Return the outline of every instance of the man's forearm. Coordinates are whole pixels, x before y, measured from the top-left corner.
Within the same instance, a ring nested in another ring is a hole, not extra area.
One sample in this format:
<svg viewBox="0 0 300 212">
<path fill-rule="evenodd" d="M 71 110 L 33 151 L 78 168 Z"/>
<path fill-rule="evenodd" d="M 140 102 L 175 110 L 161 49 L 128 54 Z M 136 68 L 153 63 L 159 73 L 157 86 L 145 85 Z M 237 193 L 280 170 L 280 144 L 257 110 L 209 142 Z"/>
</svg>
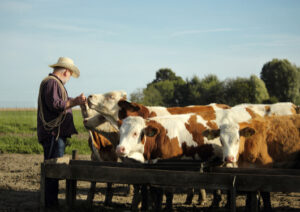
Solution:
<svg viewBox="0 0 300 212">
<path fill-rule="evenodd" d="M 66 110 L 75 106 L 76 106 L 76 104 L 75 99 L 71 98 L 68 100 L 67 101 L 65 106 L 65 110 Z"/>
</svg>

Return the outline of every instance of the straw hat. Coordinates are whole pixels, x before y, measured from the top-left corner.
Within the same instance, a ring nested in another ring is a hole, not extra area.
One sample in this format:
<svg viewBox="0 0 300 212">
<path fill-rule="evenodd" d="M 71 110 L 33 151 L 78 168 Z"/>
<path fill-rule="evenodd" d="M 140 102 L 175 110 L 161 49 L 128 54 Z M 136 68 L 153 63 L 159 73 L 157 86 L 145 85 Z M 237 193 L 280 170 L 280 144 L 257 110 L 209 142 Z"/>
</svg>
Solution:
<svg viewBox="0 0 300 212">
<path fill-rule="evenodd" d="M 80 72 L 79 70 L 74 64 L 73 60 L 69 58 L 65 57 L 60 57 L 57 62 L 56 64 L 50 65 L 49 66 L 53 68 L 56 67 L 62 67 L 68 69 L 72 72 L 72 76 L 76 78 L 78 78 L 80 76 Z"/>
</svg>

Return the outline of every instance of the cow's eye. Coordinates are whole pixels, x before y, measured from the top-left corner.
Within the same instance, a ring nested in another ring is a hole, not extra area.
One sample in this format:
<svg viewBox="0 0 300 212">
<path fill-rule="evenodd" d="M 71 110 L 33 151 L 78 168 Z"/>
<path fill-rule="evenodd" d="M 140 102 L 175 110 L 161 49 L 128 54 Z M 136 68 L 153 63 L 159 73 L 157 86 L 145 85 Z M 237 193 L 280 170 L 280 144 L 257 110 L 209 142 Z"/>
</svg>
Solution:
<svg viewBox="0 0 300 212">
<path fill-rule="evenodd" d="M 136 131 L 135 133 L 134 131 L 133 136 L 136 137 L 137 135 Z"/>
<path fill-rule="evenodd" d="M 115 99 L 114 95 L 108 95 L 105 97 L 109 100 Z"/>
</svg>

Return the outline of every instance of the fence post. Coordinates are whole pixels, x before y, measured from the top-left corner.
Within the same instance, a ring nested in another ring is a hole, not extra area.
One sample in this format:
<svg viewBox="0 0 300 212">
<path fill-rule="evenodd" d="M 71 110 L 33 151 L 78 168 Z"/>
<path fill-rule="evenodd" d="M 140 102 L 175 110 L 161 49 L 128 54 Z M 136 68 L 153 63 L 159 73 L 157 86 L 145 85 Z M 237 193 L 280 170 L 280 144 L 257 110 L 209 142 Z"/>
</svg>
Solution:
<svg viewBox="0 0 300 212">
<path fill-rule="evenodd" d="M 40 184 L 40 210 L 41 212 L 44 211 L 45 207 L 45 164 L 43 163 L 41 163 L 41 169 Z"/>
<path fill-rule="evenodd" d="M 250 211 L 253 212 L 258 212 L 258 202 L 259 200 L 258 193 L 257 191 L 253 191 L 251 192 L 250 193 L 250 207 L 251 207 Z"/>
<path fill-rule="evenodd" d="M 232 186 L 230 190 L 230 211 L 232 212 L 236 212 L 236 185 L 235 187 L 236 180 L 236 176 L 233 177 Z"/>
<path fill-rule="evenodd" d="M 76 193 L 77 185 L 77 181 L 72 179 L 66 179 L 66 197 L 67 205 L 72 208 L 73 207 L 76 200 Z M 72 160 L 76 160 L 78 158 L 77 151 L 78 150 L 73 150 L 72 153 Z"/>
</svg>

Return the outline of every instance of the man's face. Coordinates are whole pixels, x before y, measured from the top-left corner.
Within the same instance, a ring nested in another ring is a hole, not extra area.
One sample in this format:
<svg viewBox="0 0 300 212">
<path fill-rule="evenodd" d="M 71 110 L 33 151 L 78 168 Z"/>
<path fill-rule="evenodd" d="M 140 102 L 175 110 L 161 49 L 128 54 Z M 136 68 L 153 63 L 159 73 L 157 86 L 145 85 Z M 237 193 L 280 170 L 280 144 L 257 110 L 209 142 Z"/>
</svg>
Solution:
<svg viewBox="0 0 300 212">
<path fill-rule="evenodd" d="M 69 80 L 72 74 L 73 73 L 69 70 L 67 68 L 63 75 L 63 79 L 62 80 L 63 84 L 66 84 Z"/>
</svg>

